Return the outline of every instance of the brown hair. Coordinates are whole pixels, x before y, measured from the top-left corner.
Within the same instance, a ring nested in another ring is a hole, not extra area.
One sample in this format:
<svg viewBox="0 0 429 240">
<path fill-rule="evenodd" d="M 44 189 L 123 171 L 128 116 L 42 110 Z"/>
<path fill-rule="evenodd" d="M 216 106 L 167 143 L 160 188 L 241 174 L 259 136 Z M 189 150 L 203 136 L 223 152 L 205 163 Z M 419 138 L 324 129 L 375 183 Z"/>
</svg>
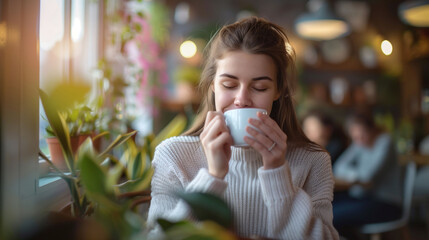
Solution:
<svg viewBox="0 0 429 240">
<path fill-rule="evenodd" d="M 346 123 L 346 127 L 349 128 L 353 125 L 357 125 L 362 126 L 365 130 L 369 132 L 376 133 L 381 132 L 382 130 L 375 122 L 373 117 L 371 113 L 366 111 L 358 111 L 350 114 L 347 119 Z"/>
<path fill-rule="evenodd" d="M 204 66 L 199 87 L 200 92 L 203 97 L 198 115 L 190 129 L 183 134 L 186 135 L 199 136 L 203 129 L 206 116 L 208 111 L 215 111 L 215 97 L 211 87 L 217 68 L 217 60 L 221 59 L 226 52 L 241 50 L 253 54 L 262 54 L 270 56 L 273 59 L 277 69 L 277 86 L 280 96 L 278 100 L 274 101 L 270 117 L 275 120 L 280 127 L 288 135 L 288 142 L 301 146 L 314 146 L 310 149 L 320 149 L 306 137 L 301 128 L 297 119 L 295 112 L 291 94 L 294 89 L 294 83 L 293 79 L 295 72 L 294 59 L 295 61 L 295 54 L 284 31 L 281 27 L 262 18 L 254 17 L 250 17 L 229 25 L 224 26 L 212 39 L 209 44 Z"/>
</svg>

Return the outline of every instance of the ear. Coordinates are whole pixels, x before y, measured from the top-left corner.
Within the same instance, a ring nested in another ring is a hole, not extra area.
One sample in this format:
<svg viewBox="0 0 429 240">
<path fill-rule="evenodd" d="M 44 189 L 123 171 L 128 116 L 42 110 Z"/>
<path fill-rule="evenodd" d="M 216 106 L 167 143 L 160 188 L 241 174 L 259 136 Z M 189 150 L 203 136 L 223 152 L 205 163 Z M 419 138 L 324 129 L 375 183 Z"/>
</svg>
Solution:
<svg viewBox="0 0 429 240">
<path fill-rule="evenodd" d="M 275 94 L 274 101 L 275 101 L 279 99 L 281 94 L 279 94 L 281 93 L 277 91 L 276 96 Z"/>
<path fill-rule="evenodd" d="M 212 81 L 210 85 L 210 88 L 214 94 L 214 89 L 215 91 L 214 86 L 214 81 Z"/>
</svg>

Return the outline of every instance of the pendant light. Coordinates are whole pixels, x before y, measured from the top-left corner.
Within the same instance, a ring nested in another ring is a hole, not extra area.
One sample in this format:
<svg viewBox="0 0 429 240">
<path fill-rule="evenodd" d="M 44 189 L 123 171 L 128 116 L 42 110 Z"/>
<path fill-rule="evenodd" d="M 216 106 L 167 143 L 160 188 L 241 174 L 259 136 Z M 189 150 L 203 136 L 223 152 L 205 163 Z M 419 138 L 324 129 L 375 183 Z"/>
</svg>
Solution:
<svg viewBox="0 0 429 240">
<path fill-rule="evenodd" d="M 331 10 L 328 4 L 324 1 L 322 1 L 319 9 L 314 12 L 303 14 L 298 17 L 295 22 L 295 29 L 298 35 L 304 38 L 314 40 L 330 40 L 341 37 L 346 36 L 350 31 L 350 27 L 348 23 L 343 19 L 335 15 Z"/>
<path fill-rule="evenodd" d="M 418 27 L 429 27 L 429 0 L 420 0 L 416 1 L 406 1 L 399 5 L 399 9 L 398 10 L 401 20 L 407 24 Z"/>
</svg>

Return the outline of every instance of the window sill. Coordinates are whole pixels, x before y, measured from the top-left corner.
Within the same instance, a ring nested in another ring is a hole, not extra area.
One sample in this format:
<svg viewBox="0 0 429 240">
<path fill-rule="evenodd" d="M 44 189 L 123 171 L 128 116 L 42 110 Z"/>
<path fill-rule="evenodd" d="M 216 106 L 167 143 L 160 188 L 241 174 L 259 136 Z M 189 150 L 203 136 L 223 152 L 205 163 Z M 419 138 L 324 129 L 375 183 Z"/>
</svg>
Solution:
<svg viewBox="0 0 429 240">
<path fill-rule="evenodd" d="M 49 164 L 43 160 L 39 160 L 39 176 L 37 192 L 37 202 L 45 209 L 49 211 L 59 211 L 70 203 L 71 198 L 68 187 L 65 181 L 59 177 L 55 176 L 48 176 L 49 171 Z"/>
</svg>

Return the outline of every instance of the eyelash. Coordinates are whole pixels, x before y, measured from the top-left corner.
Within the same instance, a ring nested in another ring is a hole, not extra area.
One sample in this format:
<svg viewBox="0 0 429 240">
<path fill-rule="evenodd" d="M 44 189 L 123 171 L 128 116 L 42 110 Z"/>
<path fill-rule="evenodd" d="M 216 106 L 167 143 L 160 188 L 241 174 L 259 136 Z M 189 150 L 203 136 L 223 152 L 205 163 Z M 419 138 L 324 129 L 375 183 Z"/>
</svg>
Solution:
<svg viewBox="0 0 429 240">
<path fill-rule="evenodd" d="M 255 90 L 259 92 L 263 92 L 267 90 L 267 88 L 259 89 L 258 88 L 254 88 Z"/>
<path fill-rule="evenodd" d="M 262 89 L 256 88 L 252 88 L 255 90 L 259 92 L 263 92 L 267 90 L 269 88 L 260 88 Z M 236 87 L 234 86 L 221 85 L 226 89 L 232 89 Z"/>
<path fill-rule="evenodd" d="M 232 89 L 236 86 L 232 86 L 222 85 L 224 88 L 228 89 Z"/>
</svg>

